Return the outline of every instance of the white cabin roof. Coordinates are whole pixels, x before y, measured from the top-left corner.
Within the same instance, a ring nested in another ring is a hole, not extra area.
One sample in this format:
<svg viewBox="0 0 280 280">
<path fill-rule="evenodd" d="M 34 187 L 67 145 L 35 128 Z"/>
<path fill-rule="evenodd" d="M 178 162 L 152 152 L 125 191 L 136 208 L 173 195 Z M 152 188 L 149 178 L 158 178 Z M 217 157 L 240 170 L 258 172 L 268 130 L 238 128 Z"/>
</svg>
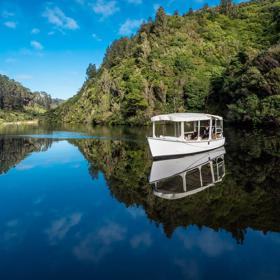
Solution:
<svg viewBox="0 0 280 280">
<path fill-rule="evenodd" d="M 165 114 L 152 117 L 151 120 L 153 122 L 160 121 L 164 121 L 183 122 L 181 121 L 188 122 L 197 121 L 210 120 L 211 118 L 215 118 L 220 120 L 224 119 L 223 118 L 219 116 L 202 113 L 173 113 L 171 114 Z"/>
</svg>

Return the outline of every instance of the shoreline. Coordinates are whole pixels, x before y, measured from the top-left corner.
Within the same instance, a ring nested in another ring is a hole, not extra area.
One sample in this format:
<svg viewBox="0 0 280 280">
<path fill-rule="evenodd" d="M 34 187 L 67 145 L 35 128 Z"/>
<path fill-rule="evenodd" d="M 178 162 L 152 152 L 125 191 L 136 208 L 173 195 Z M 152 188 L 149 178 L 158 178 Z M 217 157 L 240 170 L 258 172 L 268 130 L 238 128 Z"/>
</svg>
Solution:
<svg viewBox="0 0 280 280">
<path fill-rule="evenodd" d="M 8 122 L 3 122 L 1 123 L 0 121 L 0 126 L 18 125 L 27 125 L 38 124 L 39 122 L 39 120 L 37 119 L 33 120 L 20 121 Z"/>
</svg>

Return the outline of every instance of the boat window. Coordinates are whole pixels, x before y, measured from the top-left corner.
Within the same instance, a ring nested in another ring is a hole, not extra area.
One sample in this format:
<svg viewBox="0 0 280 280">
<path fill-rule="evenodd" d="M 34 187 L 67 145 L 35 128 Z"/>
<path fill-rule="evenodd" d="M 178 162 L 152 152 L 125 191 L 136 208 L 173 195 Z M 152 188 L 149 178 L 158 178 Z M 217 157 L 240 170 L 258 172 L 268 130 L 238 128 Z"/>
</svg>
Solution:
<svg viewBox="0 0 280 280">
<path fill-rule="evenodd" d="M 207 139 L 209 138 L 210 126 L 210 120 L 206 120 L 208 121 L 201 121 L 200 124 L 200 132 L 199 134 L 202 139 Z"/>
<path fill-rule="evenodd" d="M 180 122 L 162 121 L 160 122 L 156 122 L 155 125 L 155 133 L 156 137 L 166 136 L 175 137 L 180 137 L 181 135 L 181 124 Z"/>
<path fill-rule="evenodd" d="M 202 185 L 204 186 L 207 186 L 213 183 L 212 173 L 211 171 L 211 167 L 210 163 L 206 164 L 201 167 L 202 183 L 203 181 Z"/>
<path fill-rule="evenodd" d="M 191 170 L 186 173 L 186 190 L 189 191 L 202 187 L 201 186 L 200 172 L 198 168 Z"/>
<path fill-rule="evenodd" d="M 213 119 L 213 124 L 212 135 L 212 139 L 218 139 L 222 137 L 223 131 L 223 125 L 221 120 L 217 119 Z"/>
<path fill-rule="evenodd" d="M 197 140 L 198 133 L 197 132 L 198 123 L 197 121 L 195 122 L 184 122 L 184 135 L 185 139 L 192 140 Z"/>
<path fill-rule="evenodd" d="M 223 157 L 219 157 L 213 160 L 213 165 L 214 175 L 215 181 L 217 181 L 221 179 L 222 179 L 225 174 L 225 170 L 224 159 Z"/>
<path fill-rule="evenodd" d="M 166 179 L 162 180 L 156 183 L 156 190 L 161 192 L 164 193 L 180 193 L 184 192 L 183 183 L 183 178 L 179 175 Z"/>
</svg>

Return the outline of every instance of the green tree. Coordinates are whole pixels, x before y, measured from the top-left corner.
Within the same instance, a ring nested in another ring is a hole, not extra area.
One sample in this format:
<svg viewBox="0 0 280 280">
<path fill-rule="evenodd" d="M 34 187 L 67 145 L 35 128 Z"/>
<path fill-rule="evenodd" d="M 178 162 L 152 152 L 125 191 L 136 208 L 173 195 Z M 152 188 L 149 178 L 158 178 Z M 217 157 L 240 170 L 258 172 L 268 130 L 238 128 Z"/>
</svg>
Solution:
<svg viewBox="0 0 280 280">
<path fill-rule="evenodd" d="M 158 34 L 159 35 L 166 30 L 167 24 L 167 16 L 163 7 L 159 7 L 159 9 L 157 10 L 155 22 L 154 27 L 154 32 Z"/>
<path fill-rule="evenodd" d="M 233 4 L 232 0 L 222 0 L 220 1 L 220 5 L 221 13 L 222 13 L 226 15 L 230 15 L 232 8 Z"/>
<path fill-rule="evenodd" d="M 97 69 L 95 64 L 91 64 L 90 62 L 89 66 L 88 66 L 86 71 L 87 79 L 94 79 L 96 77 L 97 73 Z"/>
</svg>

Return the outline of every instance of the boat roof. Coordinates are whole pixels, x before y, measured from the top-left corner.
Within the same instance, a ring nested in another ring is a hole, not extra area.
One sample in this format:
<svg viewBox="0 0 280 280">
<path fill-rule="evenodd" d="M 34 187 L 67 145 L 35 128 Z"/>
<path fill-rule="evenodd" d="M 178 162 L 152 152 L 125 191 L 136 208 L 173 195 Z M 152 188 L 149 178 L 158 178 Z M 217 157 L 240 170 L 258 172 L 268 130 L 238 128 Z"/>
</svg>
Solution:
<svg viewBox="0 0 280 280">
<path fill-rule="evenodd" d="M 181 121 L 188 122 L 197 121 L 210 120 L 211 118 L 215 118 L 220 120 L 224 119 L 222 117 L 214 115 L 202 113 L 173 113 L 171 114 L 165 114 L 152 117 L 151 120 L 152 122 L 159 121 L 164 121 L 183 122 Z"/>
</svg>

